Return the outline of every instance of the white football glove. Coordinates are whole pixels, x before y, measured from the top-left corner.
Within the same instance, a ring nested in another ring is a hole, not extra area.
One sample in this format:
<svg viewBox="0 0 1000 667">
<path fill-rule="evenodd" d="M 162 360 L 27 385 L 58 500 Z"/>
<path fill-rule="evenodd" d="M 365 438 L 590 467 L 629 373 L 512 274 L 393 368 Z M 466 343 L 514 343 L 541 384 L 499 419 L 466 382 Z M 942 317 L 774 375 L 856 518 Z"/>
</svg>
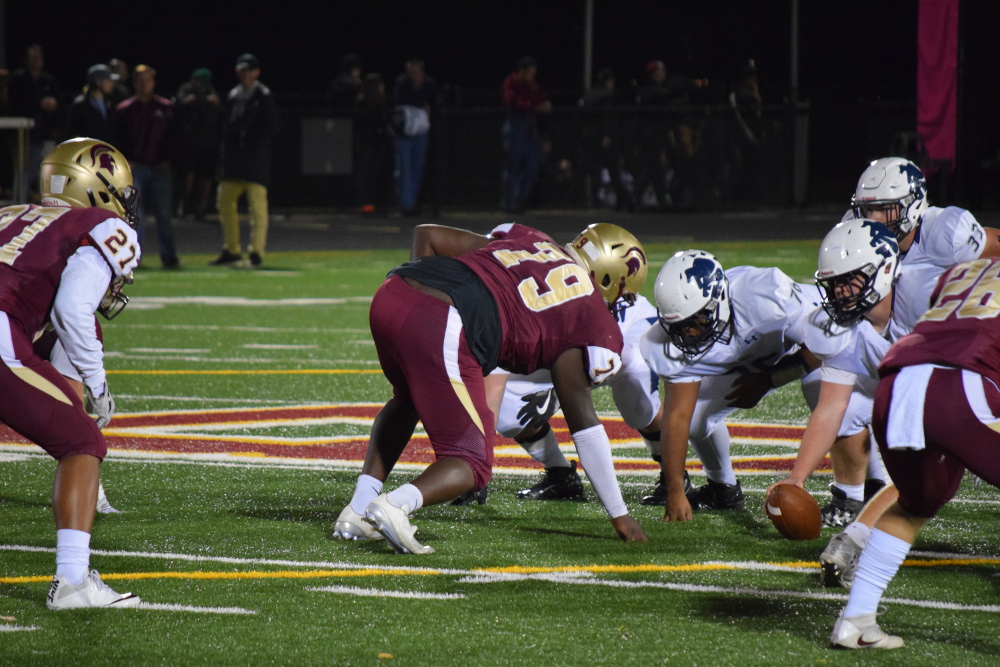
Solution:
<svg viewBox="0 0 1000 667">
<path fill-rule="evenodd" d="M 102 429 L 108 425 L 115 411 L 115 402 L 110 393 L 107 383 L 102 386 L 102 393 L 95 397 L 90 387 L 85 385 L 86 399 L 86 408 L 88 412 L 97 414 L 96 422 L 99 429 Z"/>
</svg>

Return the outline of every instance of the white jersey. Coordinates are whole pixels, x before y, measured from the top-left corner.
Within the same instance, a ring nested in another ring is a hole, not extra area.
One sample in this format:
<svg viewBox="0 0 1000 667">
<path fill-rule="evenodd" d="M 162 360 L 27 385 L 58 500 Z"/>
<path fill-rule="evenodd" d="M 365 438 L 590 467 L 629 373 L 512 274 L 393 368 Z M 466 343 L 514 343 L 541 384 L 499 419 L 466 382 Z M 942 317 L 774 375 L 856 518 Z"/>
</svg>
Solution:
<svg viewBox="0 0 1000 667">
<path fill-rule="evenodd" d="M 894 340 L 890 337 L 894 327 L 888 326 L 889 338 L 875 331 L 871 323 L 864 319 L 849 327 L 843 327 L 833 323 L 821 307 L 810 313 L 805 346 L 822 361 L 820 376 L 822 381 L 855 386 L 855 390 L 867 397 L 873 397 L 878 381 L 878 366 Z"/>
<path fill-rule="evenodd" d="M 983 250 L 986 240 L 983 228 L 969 211 L 955 207 L 930 207 L 925 214 L 914 236 L 913 243 L 901 260 L 901 275 L 894 289 L 893 318 L 904 333 L 909 333 L 930 306 L 930 297 L 938 279 L 947 268 L 957 263 L 978 259 Z"/>
<path fill-rule="evenodd" d="M 640 350 L 650 368 L 661 377 L 671 382 L 692 382 L 737 371 L 756 372 L 771 366 L 781 358 L 797 351 L 803 343 L 805 332 L 804 319 L 811 308 L 812 294 L 804 295 L 801 288 L 777 268 L 762 268 L 739 266 L 725 271 L 729 281 L 733 323 L 732 336 L 715 342 L 704 354 L 692 359 L 671 344 L 665 331 L 659 326 L 652 327 L 642 338 Z"/>
<path fill-rule="evenodd" d="M 956 207 L 928 207 L 914 235 L 912 244 L 900 260 L 900 276 L 894 288 L 893 299 L 893 317 L 890 323 L 890 338 L 897 339 L 910 332 L 930 305 L 930 297 L 938 279 L 945 269 L 955 264 L 979 258 L 986 243 L 985 231 L 982 226 L 968 210 Z M 853 212 L 848 211 L 843 220 L 854 218 Z"/>
</svg>

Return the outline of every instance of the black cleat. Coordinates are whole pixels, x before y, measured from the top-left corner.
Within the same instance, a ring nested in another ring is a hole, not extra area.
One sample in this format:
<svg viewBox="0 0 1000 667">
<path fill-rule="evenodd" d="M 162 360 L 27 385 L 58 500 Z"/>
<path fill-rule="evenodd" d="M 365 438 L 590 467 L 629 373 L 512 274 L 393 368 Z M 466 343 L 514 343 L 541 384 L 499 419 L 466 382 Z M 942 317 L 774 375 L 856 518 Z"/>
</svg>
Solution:
<svg viewBox="0 0 1000 667">
<path fill-rule="evenodd" d="M 454 499 L 450 504 L 454 506 L 466 506 L 474 504 L 483 505 L 487 504 L 488 491 L 488 487 L 484 487 L 478 491 L 470 491 L 463 494 Z"/>
<path fill-rule="evenodd" d="M 864 496 L 865 502 L 866 504 L 869 500 L 886 486 L 886 481 L 874 478 L 870 478 L 865 481 Z"/>
<path fill-rule="evenodd" d="M 745 507 L 746 500 L 738 480 L 733 486 L 708 480 L 707 484 L 687 493 L 687 498 L 693 511 L 709 509 L 718 510 L 741 509 Z"/>
<path fill-rule="evenodd" d="M 583 485 L 582 480 L 576 470 L 577 466 L 576 461 L 571 461 L 571 467 L 546 468 L 541 480 L 529 489 L 520 490 L 515 494 L 517 499 L 544 500 L 584 499 Z"/>
<path fill-rule="evenodd" d="M 843 490 L 831 484 L 830 489 L 832 496 L 830 503 L 821 508 L 822 525 L 832 527 L 845 527 L 851 523 L 864 507 L 864 502 L 848 498 Z"/>
<path fill-rule="evenodd" d="M 233 265 L 241 261 L 242 261 L 242 255 L 232 253 L 225 248 L 218 257 L 208 264 L 215 266 L 226 266 Z"/>
<path fill-rule="evenodd" d="M 660 506 L 664 506 L 666 502 L 666 491 L 663 474 L 661 471 L 658 481 L 656 485 L 651 493 L 642 497 L 640 503 L 643 505 Z M 690 494 L 693 490 L 688 473 L 685 469 L 684 474 L 684 491 L 686 495 Z"/>
</svg>

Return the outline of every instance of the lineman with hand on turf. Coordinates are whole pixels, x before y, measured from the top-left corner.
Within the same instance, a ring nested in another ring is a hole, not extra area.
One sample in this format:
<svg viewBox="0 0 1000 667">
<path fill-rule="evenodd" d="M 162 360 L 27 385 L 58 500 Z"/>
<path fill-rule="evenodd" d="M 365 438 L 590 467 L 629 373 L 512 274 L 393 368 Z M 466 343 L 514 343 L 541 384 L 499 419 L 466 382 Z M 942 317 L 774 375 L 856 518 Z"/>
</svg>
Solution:
<svg viewBox="0 0 1000 667">
<path fill-rule="evenodd" d="M 956 263 L 1000 256 L 1000 229 L 983 227 L 968 210 L 950 206 L 945 208 L 930 206 L 926 182 L 920 168 L 904 158 L 888 157 L 872 161 L 859 178 L 851 203 L 851 209 L 843 218 L 866 217 L 885 224 L 895 235 L 900 249 L 900 276 L 894 289 L 892 323 L 894 340 L 911 331 L 926 309 L 937 280 L 945 270 Z M 825 585 L 850 587 L 858 557 L 878 516 L 897 496 L 892 485 L 882 491 L 875 502 L 871 489 L 881 486 L 870 479 L 863 488 L 844 486 L 835 481 L 831 489 L 833 500 L 824 508 L 824 521 L 829 525 L 849 525 L 846 530 L 834 536 L 821 555 L 822 580 Z M 830 517 L 843 519 L 830 521 Z"/>
<path fill-rule="evenodd" d="M 604 384 L 610 385 L 614 402 L 627 425 L 637 430 L 649 448 L 658 444 L 661 403 L 657 376 L 652 373 L 639 352 L 639 339 L 657 319 L 656 308 L 640 293 L 648 272 L 646 255 L 642 245 L 631 233 L 619 226 L 607 223 L 599 223 L 590 226 L 565 247 L 577 263 L 588 271 L 619 327 L 623 336 L 622 369 Z M 517 441 L 533 458 L 544 466 L 545 472 L 537 484 L 516 494 L 519 499 L 552 500 L 583 498 L 583 484 L 575 466 L 566 459 L 547 420 L 559 407 L 548 370 L 543 370 L 528 376 L 512 375 L 508 377 L 497 425 L 498 432 Z"/>
<path fill-rule="evenodd" d="M 620 539 L 627 541 L 647 541 L 644 531 L 628 513 L 615 477 L 608 437 L 592 403 L 591 387 L 612 377 L 621 366 L 622 335 L 588 273 L 546 234 L 511 222 L 497 228 L 488 236 L 439 225 L 420 225 L 415 229 L 410 262 L 393 269 L 373 298 L 370 315 L 371 328 L 382 369 L 393 388 L 393 396 L 376 416 L 364 466 L 352 499 L 337 519 L 334 536 L 346 539 L 386 539 L 397 552 L 427 554 L 435 550 L 416 541 L 409 516 L 423 506 L 450 501 L 464 493 L 484 488 L 491 477 L 495 426 L 493 406 L 499 406 L 503 385 L 488 400 L 485 376 L 496 367 L 524 375 L 543 367 L 551 370 L 554 385 L 582 461 Z M 412 435 L 418 421 L 422 421 L 437 459 L 414 480 L 384 494 L 383 484 Z"/>
<path fill-rule="evenodd" d="M 750 408 L 776 387 L 801 378 L 818 364 L 803 347 L 805 314 L 811 309 L 799 286 L 777 268 L 735 267 L 726 271 L 714 256 L 698 249 L 675 253 L 660 270 L 654 289 L 660 323 L 650 328 L 640 341 L 640 350 L 650 368 L 663 379 L 665 394 L 661 426 L 662 472 L 666 492 L 664 521 L 688 521 L 696 509 L 742 509 L 745 505 L 745 497 L 731 465 L 729 432 L 724 420 L 738 408 Z M 691 490 L 684 467 L 689 439 L 704 468 L 709 483 Z"/>
<path fill-rule="evenodd" d="M 887 649 L 903 647 L 903 638 L 884 632 L 875 621 L 883 594 L 907 556 L 920 530 L 955 494 L 967 469 L 994 486 L 1000 486 L 1000 434 L 996 428 L 1000 418 L 1000 310 L 996 297 L 1000 291 L 1000 258 L 961 263 L 949 269 L 939 280 L 929 308 L 911 333 L 894 344 L 881 363 L 874 404 L 873 432 L 899 496 L 878 519 L 862 553 L 848 601 L 835 624 L 829 640 L 834 647 L 852 649 L 870 648 Z"/>
<path fill-rule="evenodd" d="M 134 225 L 138 208 L 138 194 L 133 188 L 130 168 L 124 156 L 109 144 L 89 139 L 73 139 L 61 144 L 41 162 L 42 205 L 13 205 L 0 210 L 0 377 L 0 420 L 57 459 L 52 507 L 57 531 L 56 570 L 46 603 L 50 609 L 136 606 L 140 599 L 130 593 L 120 594 L 104 584 L 96 570 L 89 571 L 90 541 L 99 487 L 99 467 L 108 449 L 100 429 L 108 423 L 115 409 L 103 366 L 103 350 L 97 336 L 94 312 L 113 317 L 128 303 L 121 291 L 139 262 L 140 252 Z M 97 414 L 97 423 L 88 416 L 78 395 L 50 363 L 36 355 L 31 342 L 50 322 L 71 363 L 82 379 L 87 400 Z"/>
</svg>

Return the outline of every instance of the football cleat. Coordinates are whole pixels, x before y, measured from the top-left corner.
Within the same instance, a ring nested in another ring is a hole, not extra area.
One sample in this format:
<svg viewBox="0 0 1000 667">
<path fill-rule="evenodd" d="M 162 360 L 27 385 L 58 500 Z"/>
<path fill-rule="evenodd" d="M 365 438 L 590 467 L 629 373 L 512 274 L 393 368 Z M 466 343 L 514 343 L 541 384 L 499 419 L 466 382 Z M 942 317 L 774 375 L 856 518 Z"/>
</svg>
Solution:
<svg viewBox="0 0 1000 667">
<path fill-rule="evenodd" d="M 239 264 L 242 260 L 242 255 L 233 253 L 224 248 L 217 258 L 209 263 L 211 266 L 229 266 Z"/>
<path fill-rule="evenodd" d="M 876 614 L 873 613 L 846 618 L 839 616 L 830 637 L 831 646 L 835 648 L 850 649 L 865 649 L 869 648 L 882 649 L 893 649 L 903 647 L 904 643 L 901 637 L 888 634 L 879 627 L 875 620 Z"/>
<path fill-rule="evenodd" d="M 822 585 L 829 588 L 837 587 L 850 588 L 853 582 L 863 546 L 858 544 L 844 531 L 834 535 L 821 554 L 819 559 L 821 568 L 820 577 Z"/>
<path fill-rule="evenodd" d="M 99 483 L 98 496 L 96 506 L 96 511 L 101 514 L 121 513 L 121 511 L 113 507 L 110 503 L 108 499 L 104 488 L 103 483 Z"/>
<path fill-rule="evenodd" d="M 417 528 L 409 523 L 408 516 L 410 512 L 408 506 L 396 507 L 389 502 L 386 494 L 382 494 L 370 503 L 366 509 L 365 520 L 375 528 L 398 553 L 405 554 L 431 554 L 435 552 L 432 547 L 420 544 L 414 537 Z"/>
<path fill-rule="evenodd" d="M 655 505 L 664 506 L 666 502 L 666 491 L 663 474 L 661 471 L 658 481 L 656 485 L 651 493 L 642 497 L 640 501 L 642 505 Z M 684 492 L 686 496 L 691 493 L 693 489 L 688 473 L 685 469 L 684 474 Z"/>
<path fill-rule="evenodd" d="M 81 584 L 74 586 L 69 584 L 64 577 L 55 576 L 52 581 L 46 603 L 47 608 L 54 610 L 101 607 L 138 607 L 141 598 L 130 593 L 119 593 L 115 591 L 102 581 L 97 570 L 92 570 Z"/>
<path fill-rule="evenodd" d="M 693 511 L 709 509 L 718 510 L 741 509 L 745 507 L 746 500 L 739 481 L 733 485 L 724 484 L 708 480 L 707 484 L 692 490 L 687 497 Z"/>
<path fill-rule="evenodd" d="M 377 532 L 372 526 L 365 521 L 363 517 L 354 511 L 349 504 L 342 511 L 336 520 L 333 535 L 334 539 L 351 540 L 379 540 L 383 539 L 382 535 Z"/>
<path fill-rule="evenodd" d="M 845 492 L 834 485 L 830 485 L 830 489 L 832 496 L 831 502 L 821 508 L 823 526 L 830 527 L 845 527 L 851 523 L 864 507 L 864 502 L 848 498 Z"/>
<path fill-rule="evenodd" d="M 474 504 L 483 505 L 487 504 L 488 492 L 488 487 L 484 487 L 478 491 L 469 491 L 455 498 L 450 504 L 454 506 L 466 506 Z"/>
<path fill-rule="evenodd" d="M 572 461 L 569 468 L 564 467 L 546 468 L 540 481 L 530 488 L 518 491 L 515 495 L 517 499 L 544 500 L 554 500 L 585 499 L 582 480 L 576 471 L 577 467 L 576 461 Z"/>
</svg>

